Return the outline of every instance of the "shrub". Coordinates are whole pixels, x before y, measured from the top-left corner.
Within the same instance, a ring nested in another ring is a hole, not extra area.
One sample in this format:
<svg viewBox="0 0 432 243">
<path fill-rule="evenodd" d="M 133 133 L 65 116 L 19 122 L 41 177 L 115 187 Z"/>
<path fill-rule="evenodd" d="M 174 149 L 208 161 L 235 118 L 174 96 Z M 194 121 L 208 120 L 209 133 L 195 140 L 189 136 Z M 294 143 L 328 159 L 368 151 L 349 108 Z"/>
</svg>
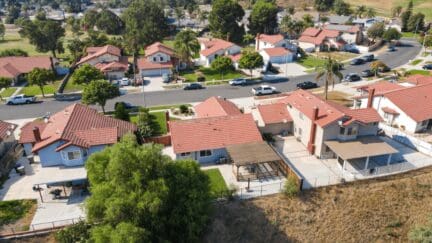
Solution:
<svg viewBox="0 0 432 243">
<path fill-rule="evenodd" d="M 200 73 L 197 75 L 197 82 L 202 82 L 206 81 L 206 79 L 204 75 Z"/>
<path fill-rule="evenodd" d="M 185 105 L 180 105 L 180 107 L 179 108 L 181 113 L 184 114 L 190 113 L 189 112 L 189 108 Z"/>
<path fill-rule="evenodd" d="M 299 187 L 297 183 L 297 180 L 294 175 L 290 174 L 289 176 L 288 174 L 287 180 L 284 185 L 283 192 L 286 196 L 291 197 L 292 197 L 296 196 L 299 192 Z"/>
<path fill-rule="evenodd" d="M 58 242 L 62 243 L 79 242 L 86 242 L 90 235 L 89 236 L 90 225 L 84 222 L 85 221 L 80 221 L 79 223 L 72 225 L 60 230 L 55 234 L 55 238 Z"/>
<path fill-rule="evenodd" d="M 272 134 L 270 133 L 264 133 L 262 136 L 265 141 L 269 142 L 273 142 L 275 141 Z"/>
<path fill-rule="evenodd" d="M 418 242 L 432 242 L 432 218 L 430 218 L 428 223 L 426 225 L 422 226 L 418 226 L 414 228 L 409 232 L 408 237 L 411 241 Z"/>
<path fill-rule="evenodd" d="M 224 196 L 227 200 L 232 201 L 233 201 L 235 197 L 234 197 L 237 191 L 238 191 L 238 187 L 236 185 L 232 184 L 231 184 L 227 187 L 229 188 L 225 191 L 225 195 Z"/>
</svg>

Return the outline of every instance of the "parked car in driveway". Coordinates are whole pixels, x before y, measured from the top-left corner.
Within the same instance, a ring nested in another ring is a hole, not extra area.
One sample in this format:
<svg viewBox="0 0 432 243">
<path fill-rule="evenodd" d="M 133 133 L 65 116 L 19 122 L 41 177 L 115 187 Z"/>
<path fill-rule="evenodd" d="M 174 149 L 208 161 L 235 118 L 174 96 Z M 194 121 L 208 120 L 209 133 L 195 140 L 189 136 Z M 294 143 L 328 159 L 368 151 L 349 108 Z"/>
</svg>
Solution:
<svg viewBox="0 0 432 243">
<path fill-rule="evenodd" d="M 256 87 L 252 88 L 252 94 L 255 95 L 266 95 L 276 93 L 276 91 L 277 91 L 275 87 L 267 85 L 263 85 Z"/>
<path fill-rule="evenodd" d="M 230 81 L 229 80 L 229 84 L 233 86 L 240 85 L 245 85 L 247 82 L 247 80 L 243 78 L 236 78 L 238 79 L 234 79 Z"/>
<path fill-rule="evenodd" d="M 432 70 L 432 64 L 427 64 L 422 67 L 424 70 Z"/>
<path fill-rule="evenodd" d="M 130 82 L 129 78 L 125 77 L 121 79 L 118 81 L 118 84 L 121 86 L 127 86 L 131 83 Z"/>
<path fill-rule="evenodd" d="M 361 79 L 361 78 L 358 74 L 354 73 L 349 73 L 351 74 L 347 74 L 343 80 L 343 81 L 350 82 L 360 81 Z"/>
<path fill-rule="evenodd" d="M 352 65 L 360 65 L 364 63 L 364 60 L 359 58 L 357 58 L 353 59 L 350 63 Z"/>
<path fill-rule="evenodd" d="M 374 73 L 369 69 L 365 70 L 361 72 L 361 77 L 370 77 L 374 75 Z"/>
<path fill-rule="evenodd" d="M 171 80 L 171 78 L 169 74 L 164 73 L 163 75 L 162 73 L 162 81 L 165 83 L 169 83 Z"/>
<path fill-rule="evenodd" d="M 187 90 L 196 90 L 205 88 L 201 85 L 202 84 L 197 83 L 191 83 L 187 85 L 182 89 Z"/>
<path fill-rule="evenodd" d="M 23 94 L 20 95 L 12 96 L 7 99 L 6 102 L 7 105 L 27 104 L 33 103 L 36 102 L 36 97 L 34 96 L 27 96 Z"/>
<path fill-rule="evenodd" d="M 360 58 L 365 62 L 370 62 L 374 60 L 375 58 L 374 54 L 368 54 Z"/>
<path fill-rule="evenodd" d="M 302 89 L 311 89 L 316 88 L 318 87 L 317 83 L 309 81 L 304 81 L 306 82 L 302 82 L 297 84 L 297 88 Z"/>
</svg>

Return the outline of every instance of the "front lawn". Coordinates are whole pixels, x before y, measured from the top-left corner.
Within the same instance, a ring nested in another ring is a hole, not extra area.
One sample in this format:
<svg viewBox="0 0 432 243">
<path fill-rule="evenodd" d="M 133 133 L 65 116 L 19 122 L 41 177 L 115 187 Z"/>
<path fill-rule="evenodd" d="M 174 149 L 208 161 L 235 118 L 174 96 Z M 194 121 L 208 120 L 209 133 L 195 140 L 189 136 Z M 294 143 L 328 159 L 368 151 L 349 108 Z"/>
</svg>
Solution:
<svg viewBox="0 0 432 243">
<path fill-rule="evenodd" d="M 301 65 L 309 69 L 310 68 L 315 68 L 322 67 L 325 63 L 326 60 L 321 58 L 316 57 L 311 55 L 307 55 L 307 56 L 300 59 L 297 62 Z"/>
<path fill-rule="evenodd" d="M 344 62 L 345 61 L 356 57 L 360 55 L 358 54 L 348 52 L 336 51 L 334 52 L 321 52 L 317 53 L 317 56 L 322 58 L 326 58 L 330 57 L 340 62 Z"/>
<path fill-rule="evenodd" d="M 177 105 L 165 105 L 149 107 L 150 112 L 151 111 L 158 110 L 165 110 L 178 108 L 183 105 L 188 106 L 186 107 L 190 107 L 193 105 L 187 104 L 181 104 Z"/>
<path fill-rule="evenodd" d="M 243 74 L 235 70 L 229 71 L 223 74 L 223 75 L 220 73 L 210 68 L 200 68 L 196 70 L 189 70 L 180 72 L 180 76 L 184 77 L 186 80 L 186 82 L 196 82 L 199 72 L 205 77 L 205 81 L 224 80 L 239 78 L 244 76 Z"/>
<path fill-rule="evenodd" d="M 7 88 L 0 93 L 0 97 L 1 96 L 4 98 L 9 97 L 18 89 L 15 87 L 9 87 Z"/>
<path fill-rule="evenodd" d="M 165 112 L 163 111 L 159 112 L 152 112 L 150 113 L 151 117 L 151 126 L 154 132 L 153 135 L 156 136 L 163 135 L 167 133 L 167 130 Z M 132 122 L 136 124 L 138 121 L 138 116 L 137 114 L 135 115 L 131 115 L 130 119 L 131 121 Z M 177 120 L 174 118 L 169 118 L 172 120 Z"/>
<path fill-rule="evenodd" d="M 76 84 L 70 80 L 69 80 L 66 85 L 64 91 L 65 93 L 69 92 L 73 92 L 80 91 L 84 89 L 84 85 L 80 84 Z"/>
<path fill-rule="evenodd" d="M 422 59 L 415 59 L 417 60 L 413 60 L 410 64 L 411 65 L 417 65 L 423 61 Z"/>
<path fill-rule="evenodd" d="M 431 71 L 425 70 L 410 70 L 406 72 L 406 74 L 407 76 L 419 74 L 422 75 L 431 76 Z"/>
<path fill-rule="evenodd" d="M 221 174 L 219 170 L 220 169 L 214 168 L 216 169 L 203 170 L 204 173 L 209 177 L 210 181 L 210 190 L 211 194 L 215 197 L 220 197 L 225 192 L 228 190 L 227 186 L 224 179 Z"/>
<path fill-rule="evenodd" d="M 19 223 L 19 225 L 24 228 L 21 230 L 26 230 L 31 222 L 33 216 L 35 212 L 37 204 L 36 200 L 12 200 L 8 201 L 0 201 L 0 227 L 11 224 L 18 223 L 17 221 L 24 221 Z"/>
<path fill-rule="evenodd" d="M 35 85 L 30 85 L 32 86 L 27 86 L 23 88 L 20 92 L 20 94 L 24 94 L 30 96 L 42 95 L 40 87 Z M 57 90 L 60 83 L 59 82 L 55 82 L 44 86 L 43 88 L 44 90 L 44 94 L 47 95 L 54 94 Z"/>
</svg>

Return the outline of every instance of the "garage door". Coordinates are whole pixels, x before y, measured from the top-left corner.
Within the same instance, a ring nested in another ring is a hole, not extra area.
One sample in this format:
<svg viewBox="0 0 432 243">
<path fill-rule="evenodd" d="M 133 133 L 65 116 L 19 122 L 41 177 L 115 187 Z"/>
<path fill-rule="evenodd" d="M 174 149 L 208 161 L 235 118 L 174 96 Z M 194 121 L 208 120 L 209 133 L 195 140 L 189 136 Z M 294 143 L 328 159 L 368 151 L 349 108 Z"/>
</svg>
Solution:
<svg viewBox="0 0 432 243">
<path fill-rule="evenodd" d="M 151 70 L 142 70 L 141 73 L 142 76 L 147 77 L 162 76 L 164 74 L 171 74 L 171 70 L 169 69 L 155 69 Z"/>
</svg>

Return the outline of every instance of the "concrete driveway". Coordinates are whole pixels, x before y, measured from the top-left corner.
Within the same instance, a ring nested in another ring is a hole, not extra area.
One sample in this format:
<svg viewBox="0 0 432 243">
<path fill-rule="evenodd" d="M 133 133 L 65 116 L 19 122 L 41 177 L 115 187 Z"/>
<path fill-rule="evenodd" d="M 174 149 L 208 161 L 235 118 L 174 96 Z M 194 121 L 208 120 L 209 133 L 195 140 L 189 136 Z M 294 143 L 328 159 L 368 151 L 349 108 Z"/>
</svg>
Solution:
<svg viewBox="0 0 432 243">
<path fill-rule="evenodd" d="M 162 77 L 145 77 L 144 93 L 145 92 L 160 91 L 164 90 L 163 86 L 165 85 L 163 82 L 163 81 Z"/>
<path fill-rule="evenodd" d="M 292 77 L 305 75 L 307 74 L 306 69 L 305 67 L 301 65 L 294 62 L 293 63 L 279 64 L 272 64 L 273 66 L 278 67 L 280 72 L 280 76 L 287 77 Z"/>
</svg>

